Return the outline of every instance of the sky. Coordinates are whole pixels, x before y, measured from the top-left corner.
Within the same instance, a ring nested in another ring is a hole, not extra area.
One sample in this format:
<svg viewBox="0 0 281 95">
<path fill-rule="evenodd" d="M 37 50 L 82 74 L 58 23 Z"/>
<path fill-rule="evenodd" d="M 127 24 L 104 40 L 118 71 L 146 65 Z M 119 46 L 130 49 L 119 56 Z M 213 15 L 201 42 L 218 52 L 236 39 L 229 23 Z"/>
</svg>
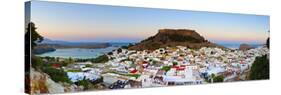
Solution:
<svg viewBox="0 0 281 95">
<path fill-rule="evenodd" d="M 269 35 L 269 16 L 259 15 L 252 15 L 212 12 L 192 11 L 182 10 L 160 9 L 146 8 L 126 7 L 102 5 L 84 4 L 50 2 L 38 1 L 32 1 L 31 6 L 31 21 L 34 22 L 37 28 L 37 32 L 44 37 L 54 40 L 58 40 L 78 42 L 138 42 L 156 34 L 159 29 L 167 28 L 176 29 L 190 29 L 194 30 L 208 40 L 215 43 L 251 43 L 260 44 L 264 43 Z"/>
</svg>

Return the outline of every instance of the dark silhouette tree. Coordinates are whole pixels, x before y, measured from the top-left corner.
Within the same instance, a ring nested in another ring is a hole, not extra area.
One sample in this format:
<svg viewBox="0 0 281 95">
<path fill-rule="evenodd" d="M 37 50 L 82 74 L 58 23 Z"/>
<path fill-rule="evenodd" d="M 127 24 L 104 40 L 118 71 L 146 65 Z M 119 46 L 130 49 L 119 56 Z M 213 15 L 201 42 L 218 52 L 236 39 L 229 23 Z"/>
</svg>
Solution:
<svg viewBox="0 0 281 95">
<path fill-rule="evenodd" d="M 270 67 L 269 60 L 268 58 L 267 60 L 267 55 L 263 55 L 265 56 L 257 57 L 256 57 L 254 62 L 251 68 L 250 74 L 249 77 L 250 80 L 258 80 L 265 79 L 269 79 L 270 72 L 269 67 Z"/>
<path fill-rule="evenodd" d="M 34 23 L 32 22 L 31 21 L 28 25 L 27 29 L 25 30 L 27 31 L 25 35 L 25 37 L 30 39 L 31 45 L 32 50 L 37 44 L 37 43 L 41 43 L 39 42 L 43 41 L 43 37 L 39 34 L 38 34 L 36 30 L 38 28 L 36 28 Z"/>
<path fill-rule="evenodd" d="M 27 72 L 31 69 L 29 68 L 30 66 L 30 56 L 32 55 L 30 51 L 31 50 L 37 45 L 37 43 L 42 41 L 43 39 L 43 37 L 37 33 L 35 25 L 33 22 L 29 22 L 31 23 L 28 23 L 28 25 L 26 29 L 25 38 L 25 71 Z"/>
<path fill-rule="evenodd" d="M 270 48 L 270 38 L 268 36 L 266 43 L 267 48 Z M 268 32 L 270 32 L 269 30 Z"/>
<path fill-rule="evenodd" d="M 31 62 L 30 58 L 31 54 L 31 49 L 33 49 L 36 44 L 37 39 L 40 43 L 43 39 L 43 37 L 39 35 L 36 31 L 36 28 L 34 23 L 30 22 L 29 24 L 28 22 L 28 25 L 26 29 L 25 36 L 25 84 L 26 82 L 25 87 L 25 91 L 29 92 L 30 90 L 30 77 L 29 77 Z"/>
</svg>

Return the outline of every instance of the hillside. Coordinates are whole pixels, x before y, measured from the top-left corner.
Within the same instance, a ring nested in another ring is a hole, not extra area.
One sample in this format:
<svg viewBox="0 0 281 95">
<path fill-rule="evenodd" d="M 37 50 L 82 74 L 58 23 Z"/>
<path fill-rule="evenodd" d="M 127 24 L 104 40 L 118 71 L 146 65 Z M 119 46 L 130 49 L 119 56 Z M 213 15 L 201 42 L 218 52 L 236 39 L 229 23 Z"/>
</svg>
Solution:
<svg viewBox="0 0 281 95">
<path fill-rule="evenodd" d="M 154 50 L 163 47 L 169 47 L 180 46 L 184 46 L 195 49 L 203 47 L 219 47 L 223 48 L 223 47 L 210 42 L 203 37 L 194 30 L 184 29 L 160 29 L 157 34 L 148 38 L 133 46 L 129 47 L 129 49 L 136 50 Z"/>
</svg>

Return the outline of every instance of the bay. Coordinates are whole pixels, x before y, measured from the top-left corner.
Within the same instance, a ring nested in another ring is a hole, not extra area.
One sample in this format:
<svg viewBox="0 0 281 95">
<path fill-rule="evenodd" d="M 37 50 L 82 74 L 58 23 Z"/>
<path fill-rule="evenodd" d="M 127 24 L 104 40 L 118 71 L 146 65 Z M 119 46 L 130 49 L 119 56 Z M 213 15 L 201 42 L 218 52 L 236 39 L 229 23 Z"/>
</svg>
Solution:
<svg viewBox="0 0 281 95">
<path fill-rule="evenodd" d="M 55 57 L 68 58 L 72 57 L 70 58 L 79 58 L 84 59 L 91 58 L 95 58 L 99 56 L 112 51 L 119 48 L 120 47 L 107 47 L 107 48 L 91 49 L 78 48 L 62 49 L 56 49 L 56 51 L 46 53 L 37 55 L 37 56 L 44 57 L 48 56 L 51 57 Z"/>
</svg>

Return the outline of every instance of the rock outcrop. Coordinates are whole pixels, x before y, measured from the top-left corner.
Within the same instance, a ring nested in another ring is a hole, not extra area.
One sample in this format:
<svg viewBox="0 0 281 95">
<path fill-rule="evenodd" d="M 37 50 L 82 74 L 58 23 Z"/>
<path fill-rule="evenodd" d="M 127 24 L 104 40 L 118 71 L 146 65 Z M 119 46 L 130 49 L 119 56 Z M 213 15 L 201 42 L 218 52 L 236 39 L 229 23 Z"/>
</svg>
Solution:
<svg viewBox="0 0 281 95">
<path fill-rule="evenodd" d="M 56 83 L 52 80 L 50 78 L 47 74 L 36 71 L 32 69 L 31 69 L 30 73 L 31 85 L 30 83 L 31 89 L 31 93 L 63 93 L 64 91 L 64 87 L 61 85 L 57 83 Z"/>
<path fill-rule="evenodd" d="M 57 83 L 52 80 L 47 74 L 42 72 L 36 71 L 32 68 L 30 71 L 30 93 L 33 94 L 39 94 L 46 93 L 50 94 L 55 93 L 72 92 L 82 91 L 83 88 L 79 88 L 78 86 L 65 83 Z"/>
<path fill-rule="evenodd" d="M 129 47 L 129 49 L 136 50 L 154 50 L 159 48 L 168 47 L 181 46 L 185 46 L 189 48 L 193 48 L 195 49 L 203 47 L 219 47 L 223 48 L 223 47 L 216 44 L 212 43 L 208 41 L 194 30 L 184 29 L 160 29 L 157 34 L 148 38 L 133 46 Z"/>
<path fill-rule="evenodd" d="M 247 44 L 242 44 L 239 46 L 239 50 L 248 50 L 253 48 L 251 45 Z"/>
</svg>

